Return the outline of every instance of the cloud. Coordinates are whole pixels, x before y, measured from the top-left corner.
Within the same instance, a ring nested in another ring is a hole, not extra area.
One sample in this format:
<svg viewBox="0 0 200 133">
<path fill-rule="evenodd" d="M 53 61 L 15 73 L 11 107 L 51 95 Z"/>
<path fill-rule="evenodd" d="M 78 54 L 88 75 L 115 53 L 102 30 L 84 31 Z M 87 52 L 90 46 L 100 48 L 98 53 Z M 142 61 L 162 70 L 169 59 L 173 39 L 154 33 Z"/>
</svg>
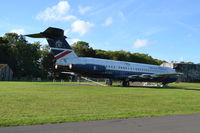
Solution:
<svg viewBox="0 0 200 133">
<path fill-rule="evenodd" d="M 91 7 L 88 6 L 84 7 L 79 6 L 79 12 L 80 14 L 84 14 L 92 9 L 91 8 Z"/>
<path fill-rule="evenodd" d="M 105 21 L 103 25 L 106 26 L 108 26 L 112 24 L 113 22 L 113 21 L 112 17 L 108 17 Z"/>
<path fill-rule="evenodd" d="M 142 38 L 140 37 L 145 38 L 156 35 L 167 30 L 167 28 L 161 27 L 153 27 L 145 29 L 143 32 L 137 32 L 135 35 L 136 38 Z"/>
<path fill-rule="evenodd" d="M 166 30 L 166 28 L 160 27 L 153 27 L 149 29 L 148 29 L 144 32 L 143 33 L 144 36 L 151 36 L 155 34 L 157 34 Z"/>
<path fill-rule="evenodd" d="M 198 27 L 194 25 L 185 23 L 178 21 L 176 23 L 183 27 L 187 29 L 195 32 L 199 32 L 199 27 Z"/>
<path fill-rule="evenodd" d="M 74 38 L 69 40 L 70 44 L 76 43 L 77 42 L 81 40 L 78 38 Z"/>
<path fill-rule="evenodd" d="M 70 29 L 66 29 L 65 31 L 64 29 L 64 35 L 67 36 L 68 36 L 69 32 L 70 34 Z"/>
<path fill-rule="evenodd" d="M 21 35 L 25 34 L 25 30 L 23 29 L 13 29 L 9 32 L 13 33 L 17 33 L 18 35 L 22 34 Z"/>
<path fill-rule="evenodd" d="M 78 33 L 82 36 L 86 34 L 93 26 L 94 28 L 94 24 L 86 21 L 81 20 L 77 20 L 71 24 L 71 32 L 77 32 Z"/>
<path fill-rule="evenodd" d="M 178 62 L 184 62 L 185 58 L 183 57 L 179 57 L 178 60 Z"/>
<path fill-rule="evenodd" d="M 118 15 L 121 20 L 125 20 L 125 18 L 124 13 L 120 11 L 118 14 Z"/>
<path fill-rule="evenodd" d="M 75 16 L 69 14 L 70 6 L 68 2 L 66 1 L 61 1 L 56 5 L 52 7 L 48 8 L 47 8 L 43 11 L 39 13 L 36 17 L 37 20 L 50 21 L 67 21 L 72 20 L 76 18 Z"/>
<path fill-rule="evenodd" d="M 148 45 L 149 44 L 148 40 L 142 39 L 138 39 L 134 42 L 133 47 L 135 49 L 139 49 Z"/>
</svg>

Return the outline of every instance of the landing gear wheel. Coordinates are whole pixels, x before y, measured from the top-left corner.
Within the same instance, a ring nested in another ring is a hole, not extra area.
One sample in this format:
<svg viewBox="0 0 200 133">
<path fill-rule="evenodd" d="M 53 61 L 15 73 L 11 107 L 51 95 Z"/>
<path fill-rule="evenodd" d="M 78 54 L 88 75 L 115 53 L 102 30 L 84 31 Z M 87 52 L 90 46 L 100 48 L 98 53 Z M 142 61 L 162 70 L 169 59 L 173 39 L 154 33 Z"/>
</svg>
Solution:
<svg viewBox="0 0 200 133">
<path fill-rule="evenodd" d="M 162 83 L 161 87 L 167 87 L 167 83 Z"/>
<path fill-rule="evenodd" d="M 111 86 L 112 86 L 112 80 L 111 79 L 107 79 L 106 81 L 106 85 Z"/>
<path fill-rule="evenodd" d="M 130 84 L 129 81 L 124 80 L 122 83 L 122 86 L 125 87 L 129 87 Z"/>
</svg>

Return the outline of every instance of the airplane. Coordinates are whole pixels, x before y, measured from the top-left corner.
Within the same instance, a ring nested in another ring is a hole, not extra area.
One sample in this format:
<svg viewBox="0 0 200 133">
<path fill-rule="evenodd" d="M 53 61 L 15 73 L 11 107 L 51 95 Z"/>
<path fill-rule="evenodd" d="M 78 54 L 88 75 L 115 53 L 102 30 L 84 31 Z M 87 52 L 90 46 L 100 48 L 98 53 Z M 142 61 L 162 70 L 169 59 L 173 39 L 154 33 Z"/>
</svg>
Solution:
<svg viewBox="0 0 200 133">
<path fill-rule="evenodd" d="M 116 61 L 112 60 L 95 58 L 83 57 L 78 57 L 74 51 L 66 40 L 67 37 L 64 34 L 64 30 L 58 28 L 50 27 L 45 30 L 45 31 L 39 33 L 24 35 L 26 36 L 36 38 L 46 38 L 52 52 L 56 61 L 55 69 L 61 69 L 67 72 L 72 72 L 82 76 L 90 77 L 95 78 L 102 78 L 107 79 L 106 84 L 111 86 L 113 80 L 118 80 L 122 81 L 122 86 L 127 87 L 130 85 L 130 82 L 153 82 L 160 83 L 164 86 L 165 86 L 169 83 L 175 82 L 181 74 L 176 72 L 175 69 L 169 68 L 171 67 L 166 67 L 155 65 L 146 64 L 129 62 L 123 61 Z"/>
</svg>

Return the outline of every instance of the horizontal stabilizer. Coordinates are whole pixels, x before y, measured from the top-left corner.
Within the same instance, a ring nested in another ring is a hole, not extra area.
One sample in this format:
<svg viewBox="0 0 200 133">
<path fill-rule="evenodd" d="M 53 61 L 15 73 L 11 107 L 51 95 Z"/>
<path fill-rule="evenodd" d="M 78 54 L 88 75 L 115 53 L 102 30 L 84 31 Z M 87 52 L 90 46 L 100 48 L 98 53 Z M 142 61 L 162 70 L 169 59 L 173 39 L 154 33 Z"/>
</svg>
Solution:
<svg viewBox="0 0 200 133">
<path fill-rule="evenodd" d="M 45 36 L 44 36 L 40 33 L 36 33 L 38 34 L 29 34 L 24 36 L 26 36 L 34 38 L 45 38 Z"/>
<path fill-rule="evenodd" d="M 26 36 L 36 38 L 50 38 L 55 39 L 64 37 L 64 30 L 58 28 L 50 27 L 48 28 L 43 32 L 38 33 L 34 34 L 29 34 L 24 36 Z"/>
</svg>

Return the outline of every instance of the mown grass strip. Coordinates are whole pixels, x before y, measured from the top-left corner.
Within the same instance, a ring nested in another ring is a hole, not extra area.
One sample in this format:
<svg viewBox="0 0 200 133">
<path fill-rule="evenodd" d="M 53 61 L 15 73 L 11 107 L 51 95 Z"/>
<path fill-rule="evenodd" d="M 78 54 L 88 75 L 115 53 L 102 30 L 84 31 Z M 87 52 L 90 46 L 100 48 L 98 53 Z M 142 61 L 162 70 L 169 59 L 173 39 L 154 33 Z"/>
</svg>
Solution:
<svg viewBox="0 0 200 133">
<path fill-rule="evenodd" d="M 0 126 L 23 125 L 32 124 L 55 123 L 72 121 L 95 120 L 101 119 L 120 118 L 140 117 L 166 115 L 183 114 L 200 113 L 200 84 L 188 83 L 171 84 L 171 87 L 163 88 L 159 88 L 153 87 L 149 88 L 141 87 L 111 87 L 89 86 L 76 86 L 67 84 L 69 83 L 64 83 L 64 85 L 58 85 L 47 82 L 0 82 Z"/>
</svg>

